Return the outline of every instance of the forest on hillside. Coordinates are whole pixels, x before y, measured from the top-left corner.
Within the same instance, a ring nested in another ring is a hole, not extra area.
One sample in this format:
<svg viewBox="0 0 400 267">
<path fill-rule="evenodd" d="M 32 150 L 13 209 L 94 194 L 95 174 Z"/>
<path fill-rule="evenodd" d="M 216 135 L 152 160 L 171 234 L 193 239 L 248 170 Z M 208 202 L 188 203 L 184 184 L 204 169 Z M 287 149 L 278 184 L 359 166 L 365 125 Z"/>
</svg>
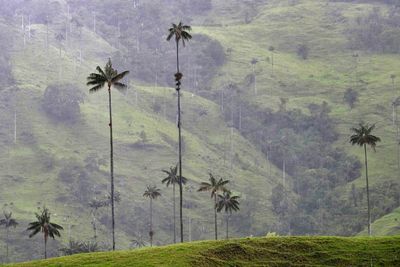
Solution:
<svg viewBox="0 0 400 267">
<path fill-rule="evenodd" d="M 64 229 L 60 238 L 50 243 L 49 256 L 114 249 L 116 244 L 109 238 L 114 229 L 114 204 L 117 249 L 122 249 L 197 240 L 227 237 L 278 235 L 330 235 L 351 236 L 367 234 L 367 213 L 371 216 L 372 234 L 385 228 L 385 234 L 399 234 L 400 224 L 396 217 L 382 227 L 375 224 L 400 208 L 400 168 L 398 107 L 400 103 L 398 91 L 400 48 L 400 3 L 396 1 L 293 0 L 282 2 L 275 0 L 190 0 L 87 0 L 20 0 L 10 1 L 0 0 L 0 77 L 3 83 L 0 99 L 0 167 L 0 199 L 5 219 L 12 215 L 18 223 L 0 230 L 0 258 L 2 262 L 34 259 L 42 256 L 42 240 L 28 239 L 26 228 L 36 216 L 53 216 Z M 351 145 L 352 127 L 371 126 L 379 141 L 368 144 L 370 183 L 368 192 L 365 183 L 364 149 Z M 178 27 L 182 21 L 191 37 L 179 47 L 179 64 L 176 59 L 175 35 L 167 42 L 170 27 Z M 113 125 L 108 116 L 107 85 L 111 87 L 111 81 L 101 80 L 97 75 L 108 77 L 107 69 L 123 75 L 113 75 L 112 85 L 123 93 L 113 91 Z M 114 127 L 114 154 L 109 152 L 109 129 Z M 177 98 L 182 100 L 182 110 L 177 111 Z M 223 183 L 211 189 L 206 183 Z M 110 167 L 115 184 L 110 185 Z M 226 200 L 233 201 L 227 209 Z"/>
</svg>

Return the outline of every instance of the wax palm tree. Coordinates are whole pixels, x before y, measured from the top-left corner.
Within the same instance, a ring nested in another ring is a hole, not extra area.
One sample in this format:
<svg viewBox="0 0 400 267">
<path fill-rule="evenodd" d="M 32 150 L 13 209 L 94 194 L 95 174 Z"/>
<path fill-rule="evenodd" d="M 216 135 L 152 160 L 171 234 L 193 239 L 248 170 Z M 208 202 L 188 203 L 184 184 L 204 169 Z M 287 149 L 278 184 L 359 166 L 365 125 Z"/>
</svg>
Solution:
<svg viewBox="0 0 400 267">
<path fill-rule="evenodd" d="M 97 65 L 96 69 L 98 73 L 91 73 L 87 78 L 87 85 L 91 87 L 89 91 L 90 93 L 94 93 L 106 86 L 108 87 L 109 105 L 109 117 L 110 139 L 110 169 L 111 191 L 111 198 L 112 232 L 112 249 L 115 250 L 115 218 L 114 199 L 115 201 L 114 192 L 114 175 L 113 152 L 113 136 L 112 113 L 112 107 L 111 88 L 113 87 L 122 92 L 126 89 L 126 85 L 120 82 L 130 71 L 124 71 L 120 73 L 112 67 L 111 59 L 109 59 L 105 67 L 104 72 L 102 68 Z"/>
<path fill-rule="evenodd" d="M 230 238 L 229 237 L 229 218 L 233 211 L 239 211 L 239 203 L 238 199 L 241 197 L 237 196 L 232 196 L 230 191 L 226 191 L 222 193 L 224 194 L 218 194 L 217 211 L 218 212 L 222 212 L 220 211 L 225 210 L 226 216 L 226 239 Z"/>
<path fill-rule="evenodd" d="M 29 238 L 31 238 L 40 232 L 42 232 L 44 237 L 44 254 L 45 260 L 47 257 L 47 245 L 48 237 L 55 239 L 55 237 L 60 237 L 60 231 L 58 230 L 63 230 L 63 227 L 57 224 L 51 222 L 51 215 L 49 210 L 45 207 L 44 206 L 41 213 L 35 213 L 36 218 L 37 220 L 33 222 L 30 223 L 28 229 L 27 227 L 27 231 L 31 231 L 30 235 L 29 233 Z"/>
<path fill-rule="evenodd" d="M 147 186 L 147 187 L 143 195 L 144 197 L 149 198 L 150 202 L 150 228 L 149 232 L 150 240 L 150 246 L 152 246 L 153 241 L 153 237 L 154 233 L 153 230 L 152 211 L 152 201 L 160 196 L 161 196 L 160 189 L 159 189 L 155 186 Z"/>
<path fill-rule="evenodd" d="M 63 41 L 65 40 L 65 36 L 61 33 L 57 33 L 55 36 L 55 38 L 58 42 L 59 46 L 59 56 L 61 57 L 62 40 Z"/>
<path fill-rule="evenodd" d="M 229 180 L 223 180 L 222 178 L 216 179 L 211 172 L 210 174 L 209 172 L 210 179 L 209 177 L 209 182 L 202 182 L 200 185 L 200 189 L 199 187 L 198 192 L 202 192 L 207 191 L 211 192 L 211 198 L 214 198 L 214 208 L 215 228 L 215 237 L 216 241 L 218 239 L 217 218 L 217 199 L 218 193 L 222 192 L 227 191 L 226 186 L 229 182 Z"/>
<path fill-rule="evenodd" d="M 179 43 L 182 42 L 182 44 L 185 48 L 185 43 L 193 37 L 189 33 L 191 30 L 191 26 L 187 25 L 183 25 L 180 21 L 178 25 L 173 23 L 171 28 L 169 29 L 169 33 L 167 39 L 168 42 L 175 36 L 176 48 L 176 52 L 177 72 L 175 75 L 177 95 L 178 95 L 178 104 L 177 102 L 178 110 L 178 131 L 179 143 L 178 141 L 179 147 L 179 177 L 183 177 L 182 174 L 182 149 L 181 126 L 181 118 L 180 95 L 180 81 L 182 77 L 179 67 Z M 182 181 L 179 185 L 180 205 L 180 232 L 181 242 L 183 242 L 183 196 Z"/>
<path fill-rule="evenodd" d="M 368 221 L 368 235 L 371 236 L 371 215 L 370 211 L 369 190 L 368 170 L 367 149 L 367 145 L 371 146 L 375 152 L 376 144 L 382 140 L 378 137 L 373 135 L 372 133 L 375 128 L 375 125 L 372 125 L 361 123 L 360 122 L 359 127 L 351 129 L 353 133 L 350 138 L 350 143 L 353 145 L 358 145 L 364 147 L 365 165 L 366 183 L 367 199 Z"/>
<path fill-rule="evenodd" d="M 176 213 L 175 194 L 175 184 L 179 184 L 179 180 L 177 173 L 178 165 L 174 166 L 176 167 L 170 167 L 170 170 L 161 170 L 168 175 L 167 177 L 162 180 L 163 185 L 165 183 L 167 187 L 170 185 L 172 185 L 173 191 L 173 223 L 174 231 L 173 229 L 174 236 L 173 241 L 174 239 L 174 243 L 176 243 Z M 182 183 L 185 184 L 186 184 L 187 180 L 185 177 L 182 177 Z"/>
<path fill-rule="evenodd" d="M 136 248 L 141 248 L 146 246 L 147 245 L 146 242 L 141 235 L 139 235 L 132 240 L 131 241 L 131 247 Z"/>
<path fill-rule="evenodd" d="M 4 226 L 6 231 L 6 258 L 8 263 L 9 253 L 9 230 L 11 227 L 16 228 L 17 224 L 18 225 L 17 221 L 13 218 L 12 217 L 12 212 L 8 212 L 4 211 L 3 212 L 4 219 L 0 219 L 0 226 Z"/>
</svg>

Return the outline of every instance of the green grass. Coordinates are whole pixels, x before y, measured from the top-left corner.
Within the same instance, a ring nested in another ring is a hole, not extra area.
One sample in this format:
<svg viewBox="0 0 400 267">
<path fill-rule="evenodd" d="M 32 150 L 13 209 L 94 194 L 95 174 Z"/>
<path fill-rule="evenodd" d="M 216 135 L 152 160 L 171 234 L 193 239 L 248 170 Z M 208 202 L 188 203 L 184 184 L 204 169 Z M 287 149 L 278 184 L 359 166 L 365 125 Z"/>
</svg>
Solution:
<svg viewBox="0 0 400 267">
<path fill-rule="evenodd" d="M 269 237 L 267 238 L 255 238 L 237 239 L 226 241 L 208 241 L 187 243 L 162 247 L 146 248 L 128 251 L 108 252 L 76 255 L 67 257 L 63 257 L 17 264 L 6 265 L 12 267 L 22 267 L 27 266 L 31 267 L 52 266 L 62 267 L 73 266 L 126 266 L 141 266 L 145 267 L 156 266 L 201 266 L 205 267 L 210 266 L 371 266 L 400 266 L 400 237 L 360 238 L 314 237 Z"/>
</svg>

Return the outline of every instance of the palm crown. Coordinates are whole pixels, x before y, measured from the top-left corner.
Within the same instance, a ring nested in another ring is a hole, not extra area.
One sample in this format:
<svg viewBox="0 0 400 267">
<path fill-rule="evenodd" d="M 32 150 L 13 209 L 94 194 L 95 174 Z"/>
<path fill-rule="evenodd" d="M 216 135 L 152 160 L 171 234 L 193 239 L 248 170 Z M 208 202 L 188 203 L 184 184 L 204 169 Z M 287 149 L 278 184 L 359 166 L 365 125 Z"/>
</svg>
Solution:
<svg viewBox="0 0 400 267">
<path fill-rule="evenodd" d="M 60 237 L 60 233 L 59 230 L 63 230 L 63 227 L 57 224 L 53 223 L 50 222 L 51 216 L 50 212 L 47 208 L 43 208 L 42 212 L 41 214 L 37 213 L 35 213 L 37 220 L 38 221 L 31 222 L 26 230 L 31 231 L 31 232 L 29 236 L 30 238 L 34 236 L 39 232 L 43 232 L 46 240 L 47 240 L 48 236 L 49 236 L 54 239 L 56 237 L 54 236 Z"/>
<path fill-rule="evenodd" d="M 14 227 L 14 228 L 18 225 L 17 221 L 13 218 L 12 217 L 12 212 L 5 212 L 4 210 L 3 215 L 4 213 L 4 218 L 0 220 L 0 226 L 4 226 L 5 228 Z"/>
<path fill-rule="evenodd" d="M 229 182 L 229 180 L 224 180 L 221 178 L 218 180 L 214 177 L 212 173 L 209 173 L 210 176 L 209 183 L 207 182 L 202 182 L 200 185 L 200 189 L 199 187 L 198 192 L 209 191 L 211 192 L 211 197 L 215 197 L 217 193 L 223 191 L 221 192 L 227 191 L 226 187 L 225 187 Z"/>
<path fill-rule="evenodd" d="M 191 26 L 185 25 L 181 22 L 180 21 L 178 25 L 173 23 L 171 28 L 169 29 L 169 33 L 167 39 L 167 41 L 170 41 L 173 36 L 175 36 L 175 40 L 178 44 L 181 39 L 182 41 L 183 46 L 185 46 L 185 42 L 190 40 L 192 37 L 189 31 L 191 31 Z"/>
<path fill-rule="evenodd" d="M 354 134 L 350 136 L 350 143 L 353 145 L 357 145 L 361 146 L 366 145 L 370 145 L 375 151 L 376 144 L 382 140 L 378 137 L 371 134 L 375 127 L 374 123 L 373 125 L 372 125 L 360 123 L 358 128 L 354 128 L 350 129 L 352 130 Z"/>
<path fill-rule="evenodd" d="M 241 197 L 237 196 L 232 196 L 230 191 L 226 191 L 221 195 L 220 193 L 218 196 L 219 199 L 217 203 L 217 211 L 219 212 L 224 209 L 226 213 L 230 213 L 230 214 L 234 211 L 238 211 L 239 209 L 239 203 L 238 199 Z"/>
<path fill-rule="evenodd" d="M 151 199 L 155 199 L 160 196 L 161 196 L 160 189 L 159 189 L 155 186 L 147 186 L 147 188 L 142 196 L 147 197 Z"/>
<path fill-rule="evenodd" d="M 126 84 L 120 82 L 120 80 L 124 78 L 130 71 L 124 71 L 120 73 L 112 67 L 112 63 L 110 58 L 103 71 L 101 67 L 97 66 L 96 69 L 98 73 L 91 73 L 87 78 L 87 85 L 91 87 L 89 91 L 91 93 L 96 92 L 101 89 L 106 85 L 107 85 L 109 89 L 113 86 L 118 90 L 122 91 L 127 88 Z"/>
<path fill-rule="evenodd" d="M 170 167 L 170 170 L 161 170 L 168 175 L 167 177 L 162 180 L 163 185 L 165 183 L 167 187 L 171 184 L 179 184 L 179 176 L 177 173 L 178 169 L 178 165 L 174 166 L 176 167 Z M 182 178 L 182 184 L 186 184 L 187 182 L 187 178 L 183 177 Z"/>
</svg>

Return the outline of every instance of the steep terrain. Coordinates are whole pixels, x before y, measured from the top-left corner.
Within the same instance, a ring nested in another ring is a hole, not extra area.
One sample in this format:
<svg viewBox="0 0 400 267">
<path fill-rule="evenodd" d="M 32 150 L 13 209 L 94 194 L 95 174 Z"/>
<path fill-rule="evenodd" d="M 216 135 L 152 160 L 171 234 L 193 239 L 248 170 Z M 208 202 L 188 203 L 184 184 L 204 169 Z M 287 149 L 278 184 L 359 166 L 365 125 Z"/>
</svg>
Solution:
<svg viewBox="0 0 400 267">
<path fill-rule="evenodd" d="M 359 16 L 367 14 L 377 6 L 386 13 L 391 6 L 375 2 L 367 3 L 317 0 L 287 1 L 256 1 L 251 4 L 240 1 L 213 0 L 211 10 L 193 16 L 194 48 L 186 47 L 183 57 L 184 86 L 183 101 L 184 151 L 184 176 L 191 180 L 185 194 L 185 239 L 209 239 L 213 237 L 212 203 L 208 194 L 195 192 L 199 182 L 206 180 L 210 171 L 231 181 L 230 188 L 241 197 L 241 211 L 231 217 L 232 236 L 262 235 L 269 231 L 278 231 L 282 234 L 320 234 L 355 235 L 365 227 L 364 169 L 355 179 L 330 185 L 307 205 L 318 206 L 304 216 L 296 183 L 302 178 L 295 175 L 304 171 L 295 154 L 284 172 L 280 159 L 263 146 L 268 143 L 276 144 L 286 133 L 265 137 L 262 131 L 258 134 L 256 120 L 260 123 L 297 110 L 303 112 L 298 117 L 308 121 L 313 116 L 310 104 L 322 105 L 323 100 L 329 105 L 329 120 L 338 136 L 329 141 L 332 148 L 363 161 L 363 150 L 348 145 L 349 129 L 362 120 L 377 124 L 376 134 L 382 138 L 375 152 L 369 151 L 370 178 L 373 195 L 373 233 L 377 235 L 399 234 L 400 213 L 391 211 L 399 205 L 399 194 L 395 194 L 398 182 L 396 129 L 392 124 L 392 102 L 398 95 L 397 79 L 393 90 L 390 74 L 400 77 L 400 58 L 399 54 L 349 49 L 348 26 Z M 147 82 L 152 79 L 136 77 L 149 65 L 158 65 L 145 49 L 141 50 L 146 64 L 131 68 L 128 55 L 136 37 L 132 35 L 132 45 L 118 50 L 119 43 L 111 42 L 104 32 L 115 31 L 101 26 L 97 33 L 85 22 L 81 30 L 73 25 L 68 39 L 60 42 L 54 38 L 58 31 L 54 25 L 49 28 L 50 47 L 46 49 L 46 24 L 33 21 L 30 37 L 21 30 L 21 18 L 16 14 L 12 19 L 0 22 L 12 30 L 13 39 L 10 60 L 15 84 L 6 87 L 2 97 L 0 165 L 2 169 L 0 203 L 13 203 L 13 211 L 20 224 L 12 233 L 11 260 L 26 260 L 40 257 L 42 240 L 38 237 L 28 241 L 25 226 L 31 221 L 38 206 L 46 205 L 52 210 L 54 219 L 66 228 L 60 243 L 52 243 L 50 255 L 58 255 L 57 247 L 67 243 L 68 237 L 87 241 L 93 237 L 91 209 L 87 205 L 94 198 L 103 198 L 109 186 L 108 167 L 109 156 L 107 95 L 105 91 L 89 95 L 85 86 L 86 77 L 98 65 L 103 66 L 109 57 L 118 58 L 116 69 L 130 68 L 129 88 L 125 95 L 114 92 L 113 104 L 115 132 L 116 189 L 122 196 L 117 208 L 117 247 L 125 250 L 136 236 L 148 236 L 148 204 L 142 195 L 146 185 L 155 184 L 162 188 L 163 197 L 155 202 L 155 244 L 172 243 L 172 189 L 163 187 L 160 182 L 164 175 L 161 171 L 177 163 L 176 97 L 173 89 L 161 82 Z M 56 122 L 43 107 L 43 97 L 47 85 L 73 84 L 84 94 L 78 119 L 74 122 Z M 196 69 L 189 67 L 197 62 L 199 72 L 205 71 L 204 62 L 188 56 L 207 46 L 212 40 L 222 46 L 224 56 L 216 55 L 223 64 L 212 73 L 208 84 L 196 83 Z M 327 146 L 327 141 L 312 148 L 313 139 L 293 134 L 294 138 L 284 146 L 296 148 L 299 156 L 307 149 L 311 155 Z M 109 209 L 102 209 L 97 217 L 98 239 L 103 244 L 108 244 Z M 285 185 L 281 195 L 288 198 L 277 201 L 286 211 L 275 211 L 270 196 L 281 182 Z M 342 98 L 347 88 L 355 89 L 360 96 L 351 110 Z M 327 171 L 315 170 L 316 181 L 328 179 L 333 167 Z M 160 66 L 174 63 L 173 57 L 157 58 Z M 231 88 L 238 88 L 240 106 L 230 95 Z M 307 58 L 298 55 L 301 45 L 307 46 Z M 175 69 L 164 69 L 161 74 L 170 79 Z M 341 160 L 330 158 L 333 153 L 325 155 L 332 166 Z M 243 121 L 238 119 L 239 107 L 243 107 Z M 67 12 L 66 3 L 60 0 L 63 14 Z M 305 183 L 303 187 L 320 187 Z M 168 51 L 175 52 L 172 43 Z M 195 44 L 196 35 L 202 40 Z M 82 51 L 82 64 L 78 52 Z"/>
</svg>

